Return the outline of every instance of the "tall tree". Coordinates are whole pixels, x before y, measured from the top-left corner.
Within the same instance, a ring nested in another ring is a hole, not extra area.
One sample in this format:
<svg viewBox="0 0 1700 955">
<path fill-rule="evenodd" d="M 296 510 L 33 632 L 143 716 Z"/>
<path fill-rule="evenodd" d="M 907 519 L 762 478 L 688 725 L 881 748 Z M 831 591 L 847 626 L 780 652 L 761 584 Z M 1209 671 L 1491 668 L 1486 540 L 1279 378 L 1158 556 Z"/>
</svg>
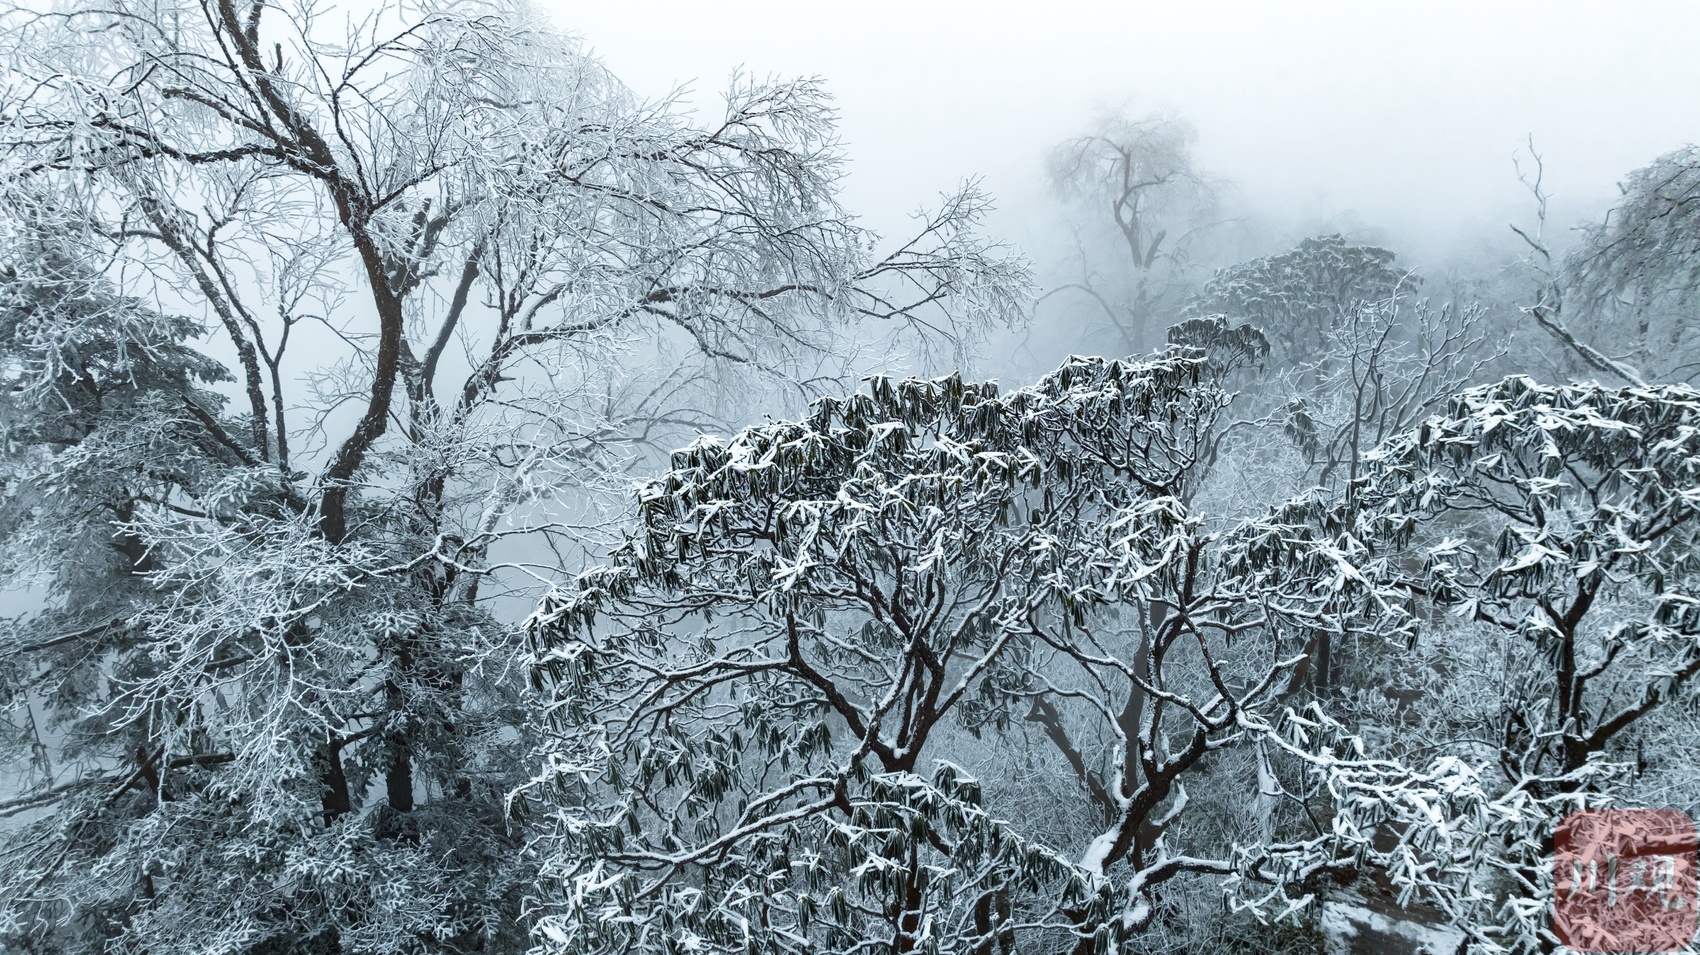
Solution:
<svg viewBox="0 0 1700 955">
<path fill-rule="evenodd" d="M 1118 112 L 1103 116 L 1091 132 L 1058 144 L 1049 155 L 1048 174 L 1054 194 L 1082 209 L 1079 276 L 1046 294 L 1084 295 L 1112 330 L 1113 349 L 1135 355 L 1161 343 L 1166 310 L 1181 304 L 1172 300 L 1180 287 L 1179 268 L 1184 262 L 1186 240 L 1201 214 L 1213 208 L 1216 187 L 1191 152 L 1196 133 L 1185 120 L 1157 113 L 1137 120 Z M 1098 232 L 1110 227 L 1112 254 L 1098 255 L 1095 246 Z"/>
</svg>

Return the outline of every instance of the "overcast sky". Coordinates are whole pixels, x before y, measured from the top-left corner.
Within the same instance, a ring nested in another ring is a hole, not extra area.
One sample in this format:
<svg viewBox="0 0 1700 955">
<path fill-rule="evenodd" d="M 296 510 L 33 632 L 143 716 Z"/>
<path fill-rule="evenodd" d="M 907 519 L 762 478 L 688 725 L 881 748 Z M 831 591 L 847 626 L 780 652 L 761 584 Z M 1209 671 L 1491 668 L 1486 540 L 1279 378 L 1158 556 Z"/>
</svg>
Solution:
<svg viewBox="0 0 1700 955">
<path fill-rule="evenodd" d="M 968 175 L 979 175 L 1006 208 L 997 225 L 1015 238 L 1039 205 L 1042 158 L 1048 145 L 1084 129 L 1096 108 L 1123 102 L 1178 110 L 1199 128 L 1198 152 L 1210 169 L 1234 181 L 1244 202 L 1275 212 L 1317 220 L 1331 215 L 1407 229 L 1496 228 L 1525 205 L 1510 160 L 1529 133 L 1545 156 L 1559 211 L 1593 209 L 1609 199 L 1621 174 L 1700 135 L 1700 2 L 1245 2 L 1085 2 L 1007 3 L 738 0 L 679 2 L 540 0 L 563 27 L 579 34 L 631 87 L 653 96 L 687 83 L 701 96 L 717 96 L 735 67 L 759 74 L 822 75 L 837 98 L 852 166 L 848 200 L 878 228 L 892 229 L 902 214 Z"/>
</svg>

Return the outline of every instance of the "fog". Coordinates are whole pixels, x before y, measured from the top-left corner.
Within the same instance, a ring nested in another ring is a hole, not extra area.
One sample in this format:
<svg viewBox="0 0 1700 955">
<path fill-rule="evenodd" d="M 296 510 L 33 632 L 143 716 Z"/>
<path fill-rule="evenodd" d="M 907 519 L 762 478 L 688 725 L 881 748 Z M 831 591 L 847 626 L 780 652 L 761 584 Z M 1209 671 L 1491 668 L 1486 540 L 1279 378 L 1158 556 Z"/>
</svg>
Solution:
<svg viewBox="0 0 1700 955">
<path fill-rule="evenodd" d="M 1504 236 L 1506 222 L 1530 211 L 1511 161 L 1530 135 L 1545 158 L 1556 226 L 1602 211 L 1623 174 L 1700 135 L 1700 5 L 1647 1 L 1628 6 L 1565 2 L 1378 4 L 1348 3 L 1151 2 L 799 4 L 767 0 L 706 4 L 676 1 L 617 4 L 555 1 L 544 5 L 561 27 L 576 32 L 626 82 L 650 97 L 683 87 L 698 104 L 711 106 L 731 73 L 822 76 L 838 100 L 851 169 L 847 203 L 885 233 L 900 232 L 905 214 L 966 176 L 980 176 L 1001 207 L 992 229 L 1027 245 L 1048 211 L 1042 191 L 1042 160 L 1048 146 L 1084 130 L 1097 109 L 1126 106 L 1135 114 L 1170 108 L 1198 127 L 1197 154 L 1208 169 L 1232 182 L 1237 209 L 1275 217 L 1292 233 L 1330 229 L 1390 229 L 1401 252 L 1436 254 L 1462 236 Z"/>
</svg>

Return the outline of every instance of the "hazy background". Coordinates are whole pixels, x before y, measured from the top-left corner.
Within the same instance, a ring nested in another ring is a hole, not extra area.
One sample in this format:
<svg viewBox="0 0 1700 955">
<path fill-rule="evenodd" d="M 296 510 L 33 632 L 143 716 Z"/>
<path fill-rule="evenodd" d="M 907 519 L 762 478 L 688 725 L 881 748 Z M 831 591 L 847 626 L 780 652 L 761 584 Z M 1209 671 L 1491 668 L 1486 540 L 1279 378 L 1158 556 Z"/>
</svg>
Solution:
<svg viewBox="0 0 1700 955">
<path fill-rule="evenodd" d="M 1042 154 L 1055 142 L 1085 130 L 1096 109 L 1128 104 L 1134 114 L 1171 107 L 1198 127 L 1197 153 L 1210 170 L 1233 181 L 1235 207 L 1283 221 L 1293 230 L 1380 228 L 1409 256 L 1461 248 L 1460 240 L 1505 235 L 1505 223 L 1531 210 L 1510 161 L 1530 134 L 1545 157 L 1558 227 L 1605 209 L 1622 174 L 1700 135 L 1700 2 L 1577 3 L 1063 2 L 1008 4 L 945 2 L 570 2 L 542 0 L 560 26 L 581 35 L 624 81 L 650 97 L 687 85 L 695 102 L 712 107 L 731 72 L 823 76 L 839 102 L 850 167 L 848 205 L 885 233 L 900 231 L 905 214 L 966 176 L 979 175 L 1002 207 L 991 228 L 1020 243 L 1051 213 L 1043 195 Z"/>
</svg>

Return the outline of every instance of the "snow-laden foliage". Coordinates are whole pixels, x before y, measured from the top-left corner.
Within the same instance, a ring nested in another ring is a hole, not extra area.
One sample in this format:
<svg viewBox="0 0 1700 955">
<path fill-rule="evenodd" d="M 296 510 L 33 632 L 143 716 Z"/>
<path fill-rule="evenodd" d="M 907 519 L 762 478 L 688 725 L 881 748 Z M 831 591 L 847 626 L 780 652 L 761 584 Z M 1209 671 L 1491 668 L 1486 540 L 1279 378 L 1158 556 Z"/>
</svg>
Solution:
<svg viewBox="0 0 1700 955">
<path fill-rule="evenodd" d="M 1461 393 L 1440 413 L 1368 454 L 1352 494 L 1313 493 L 1226 532 L 1208 532 L 1182 501 L 1225 397 L 1215 367 L 1184 350 L 1141 364 L 1075 359 L 1033 387 L 1006 393 L 958 379 L 871 381 L 865 394 L 816 404 L 814 417 L 697 442 L 639 492 L 639 525 L 611 562 L 549 598 L 532 621 L 534 671 L 548 703 L 538 775 L 519 801 L 552 829 L 535 912 L 543 951 L 1111 951 L 1152 924 L 1162 884 L 1188 874 L 1224 877 L 1234 905 L 1266 918 L 1306 911 L 1333 879 L 1363 876 L 1442 909 L 1491 950 L 1539 947 L 1551 885 L 1544 863 L 1558 816 L 1620 787 L 1613 742 L 1700 670 L 1693 608 L 1695 394 L 1689 390 L 1547 387 L 1519 378 Z M 1303 699 L 1324 636 L 1414 654 L 1437 629 L 1462 627 L 1520 662 L 1496 707 L 1492 739 L 1462 739 L 1417 763 L 1374 750 L 1328 707 L 1342 689 Z M 965 731 L 1074 776 L 1077 805 L 1044 820 L 1014 812 L 1012 777 L 995 754 L 968 768 Z M 1225 812 L 1252 821 L 1226 833 L 1208 820 Z"/>
<path fill-rule="evenodd" d="M 545 951 L 895 951 L 1112 950 L 1150 923 L 1157 886 L 1189 872 L 1270 880 L 1271 851 L 1188 832 L 1188 774 L 1204 774 L 1212 754 L 1255 751 L 1281 722 L 1278 701 L 1301 687 L 1309 632 L 1339 625 L 1355 596 L 1327 583 L 1355 570 L 1349 557 L 1319 535 L 1289 543 L 1271 524 L 1213 534 L 1182 503 L 1226 394 L 1220 366 L 1180 347 L 1141 363 L 1075 358 L 1035 385 L 1007 393 L 959 379 L 871 380 L 865 393 L 817 402 L 811 419 L 752 427 L 728 439 L 705 438 L 675 455 L 670 472 L 638 489 L 638 525 L 610 562 L 548 598 L 532 620 L 534 673 L 548 703 L 539 774 L 519 804 L 552 825 L 536 917 Z M 964 731 L 1047 760 L 1075 777 L 1082 828 L 1061 844 L 1039 836 L 1055 826 L 1010 812 L 1008 777 L 994 761 L 971 773 L 955 754 L 975 751 Z M 1330 572 L 1284 578 L 1270 568 L 1300 553 Z"/>
<path fill-rule="evenodd" d="M 1255 331 L 1269 342 L 1258 372 L 1236 378 L 1235 418 L 1222 427 L 1220 458 L 1231 461 L 1242 485 L 1229 494 L 1221 481 L 1205 492 L 1212 509 L 1242 517 L 1259 513 L 1272 503 L 1311 486 L 1346 489 L 1356 477 L 1362 456 L 1382 441 L 1422 420 L 1449 396 L 1479 379 L 1504 348 L 1489 340 L 1490 310 L 1476 302 L 1434 302 L 1416 297 L 1421 278 L 1396 267 L 1394 254 L 1386 249 L 1348 244 L 1340 235 L 1309 238 L 1289 252 L 1248 261 L 1218 271 L 1186 307 L 1188 317 L 1170 333 L 1208 322 Z"/>
<path fill-rule="evenodd" d="M 811 419 L 749 428 L 729 439 L 704 438 L 674 456 L 672 471 L 639 490 L 639 527 L 613 560 L 547 600 L 533 620 L 536 674 L 551 696 L 544 774 L 525 799 L 554 806 L 542 937 L 564 951 L 727 949 L 757 942 L 797 951 L 849 948 L 877 937 L 898 950 L 971 950 L 1013 933 L 1088 924 L 1112 902 L 1107 887 L 1053 850 L 1023 838 L 983 807 L 980 785 L 928 746 L 958 710 L 987 707 L 993 673 L 1099 614 L 1173 554 L 1186 520 L 1174 496 L 1186 479 L 1199 435 L 1224 400 L 1201 357 L 1178 353 L 1146 364 L 1075 359 L 1037 385 L 1001 395 L 994 383 L 873 379 L 865 393 L 816 402 Z"/>
<path fill-rule="evenodd" d="M 1356 594 L 1342 627 L 1411 645 L 1439 626 L 1469 627 L 1482 658 L 1505 655 L 1509 679 L 1483 713 L 1479 730 L 1421 772 L 1390 762 L 1301 758 L 1324 779 L 1337 806 L 1332 834 L 1318 845 L 1358 863 L 1371 859 L 1406 893 L 1436 900 L 1489 950 L 1536 950 L 1549 941 L 1551 835 L 1561 813 L 1624 790 L 1638 722 L 1678 695 L 1700 670 L 1700 394 L 1687 387 L 1546 386 L 1517 376 L 1457 395 L 1443 411 L 1370 453 L 1354 494 L 1339 502 L 1316 497 L 1289 504 L 1270 553 L 1291 554 L 1290 541 L 1308 534 L 1342 557 L 1333 569 L 1309 557 L 1271 561 L 1264 572 L 1284 576 L 1335 574 L 1341 592 Z M 1339 738 L 1344 728 L 1318 715 L 1309 721 L 1317 732 Z"/>
<path fill-rule="evenodd" d="M 1700 563 L 1700 393 L 1684 386 L 1608 389 L 1597 386 L 1545 386 L 1517 377 L 1455 397 L 1445 411 L 1378 449 L 1359 495 L 1364 510 L 1355 518 L 1363 532 L 1408 550 L 1422 545 L 1423 570 L 1412 585 L 1452 612 L 1517 637 L 1539 664 L 1517 693 L 1522 705 L 1510 707 L 1501 758 L 1508 776 L 1577 771 L 1637 719 L 1700 670 Z"/>
<path fill-rule="evenodd" d="M 511 886 L 526 868 L 512 852 L 499 801 L 513 776 L 512 747 L 497 740 L 515 694 L 480 674 L 477 664 L 512 632 L 449 591 L 418 586 L 432 544 L 397 529 L 333 545 L 319 531 L 299 479 L 261 461 L 206 384 L 229 379 L 222 366 L 188 347 L 195 323 L 163 317 L 124 295 L 61 242 L 44 251 L 41 236 L 12 248 L 4 354 L 7 369 L 4 564 L 7 582 L 43 595 L 43 605 L 0 637 L 0 680 L 8 715 L 3 751 L 20 787 L 7 792 L 0 933 L 54 951 L 100 951 L 127 944 L 159 949 L 247 950 L 272 938 L 337 940 L 354 950 L 386 950 L 421 931 L 443 938 L 513 938 Z M 425 782 L 415 803 L 371 809 L 363 795 L 401 763 L 392 740 L 405 740 L 408 772 Z"/>
</svg>

